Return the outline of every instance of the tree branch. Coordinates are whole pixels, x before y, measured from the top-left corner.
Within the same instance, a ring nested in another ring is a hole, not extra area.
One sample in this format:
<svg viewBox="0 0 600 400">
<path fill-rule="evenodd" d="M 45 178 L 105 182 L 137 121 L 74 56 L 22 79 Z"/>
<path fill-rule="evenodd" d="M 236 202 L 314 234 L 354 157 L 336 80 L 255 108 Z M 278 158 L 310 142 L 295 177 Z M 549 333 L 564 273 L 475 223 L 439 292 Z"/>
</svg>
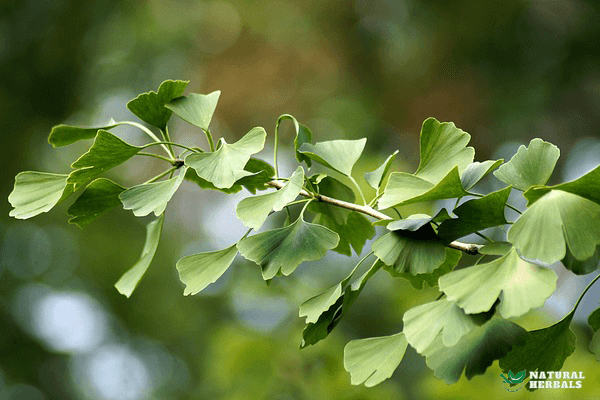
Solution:
<svg viewBox="0 0 600 400">
<path fill-rule="evenodd" d="M 314 196 L 305 190 L 301 190 L 300 195 L 307 197 L 314 198 L 317 200 L 336 206 L 365 214 L 379 220 L 391 220 L 391 217 L 366 205 L 360 205 L 321 195 Z M 447 246 L 464 252 L 471 255 L 479 254 L 479 251 L 483 245 L 454 241 L 447 244 Z M 274 180 L 267 183 L 267 184 L 280 190 L 285 184 L 285 182 Z"/>
</svg>

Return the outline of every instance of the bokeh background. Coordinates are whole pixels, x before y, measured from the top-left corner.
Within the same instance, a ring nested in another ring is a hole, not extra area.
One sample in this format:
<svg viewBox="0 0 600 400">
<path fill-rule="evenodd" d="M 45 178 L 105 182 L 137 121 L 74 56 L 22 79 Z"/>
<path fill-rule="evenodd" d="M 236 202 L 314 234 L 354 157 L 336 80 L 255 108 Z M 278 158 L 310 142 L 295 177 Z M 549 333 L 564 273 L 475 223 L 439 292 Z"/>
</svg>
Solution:
<svg viewBox="0 0 600 400">
<path fill-rule="evenodd" d="M 356 260 L 334 254 L 299 268 L 291 278 L 275 280 L 269 288 L 262 282 L 258 267 L 240 258 L 218 282 L 196 296 L 185 297 L 174 264 L 181 256 L 226 247 L 245 232 L 234 215 L 235 203 L 248 193 L 227 196 L 185 184 L 169 205 L 161 244 L 154 262 L 130 300 L 118 294 L 112 285 L 136 260 L 143 245 L 145 221 L 122 210 L 114 211 L 82 231 L 66 222 L 67 203 L 29 221 L 10 220 L 8 198 L 16 173 L 23 170 L 68 171 L 68 166 L 90 143 L 52 150 L 46 139 L 52 126 L 61 123 L 95 125 L 111 119 L 136 119 L 124 106 L 139 93 L 156 89 L 164 79 L 190 79 L 189 91 L 201 93 L 222 90 L 212 130 L 232 142 L 258 124 L 272 134 L 277 116 L 289 112 L 311 128 L 317 140 L 368 137 L 366 155 L 355 171 L 359 178 L 397 148 L 400 153 L 393 170 L 414 171 L 418 163 L 418 136 L 421 123 L 429 116 L 452 122 L 471 134 L 477 160 L 512 156 L 519 146 L 538 136 L 559 146 L 562 153 L 552 182 L 573 179 L 600 163 L 600 4 L 594 0 L 416 1 L 369 0 L 338 1 L 149 0 L 145 1 L 88 0 L 4 0 L 0 2 L 0 126 L 2 130 L 0 200 L 0 399 L 450 399 L 512 396 L 516 398 L 589 398 L 600 389 L 598 365 L 586 348 L 592 333 L 583 322 L 600 298 L 597 288 L 587 296 L 574 324 L 579 346 L 563 369 L 585 373 L 584 389 L 505 393 L 496 362 L 485 375 L 450 386 L 434 378 L 423 359 L 410 349 L 393 378 L 372 389 L 352 386 L 342 364 L 343 345 L 353 339 L 399 332 L 404 310 L 438 297 L 435 288 L 417 292 L 406 282 L 379 272 L 329 339 L 300 352 L 302 321 L 297 317 L 298 304 L 342 278 Z M 567 313 L 588 281 L 555 266 L 560 278 L 558 291 L 541 310 L 519 320 L 527 329 L 547 326 Z M 108 175 L 123 185 L 134 185 L 160 172 L 158 162 L 146 159 L 127 163 Z M 187 144 L 205 145 L 201 132 L 173 117 L 171 135 Z M 283 170 L 290 172 L 292 131 L 282 133 Z M 115 132 L 135 144 L 145 140 L 136 130 L 121 129 Z M 491 190 L 498 184 L 491 178 L 480 189 Z M 261 154 L 270 161 L 268 148 Z"/>
</svg>

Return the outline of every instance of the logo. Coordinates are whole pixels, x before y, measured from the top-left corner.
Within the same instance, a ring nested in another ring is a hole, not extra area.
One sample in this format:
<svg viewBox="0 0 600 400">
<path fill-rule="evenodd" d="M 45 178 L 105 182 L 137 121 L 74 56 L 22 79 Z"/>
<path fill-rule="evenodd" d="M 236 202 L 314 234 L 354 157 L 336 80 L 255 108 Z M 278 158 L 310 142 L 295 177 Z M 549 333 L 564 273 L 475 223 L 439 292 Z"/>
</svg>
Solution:
<svg viewBox="0 0 600 400">
<path fill-rule="evenodd" d="M 523 382 L 526 377 L 526 370 L 521 371 L 515 374 L 511 371 L 507 372 L 508 378 L 504 374 L 500 374 L 500 376 L 503 380 L 503 383 L 509 385 L 509 387 L 504 386 L 505 389 L 510 392 L 515 392 L 521 389 L 525 385 L 521 385 Z M 519 387 L 513 390 L 512 387 L 520 385 Z"/>
</svg>

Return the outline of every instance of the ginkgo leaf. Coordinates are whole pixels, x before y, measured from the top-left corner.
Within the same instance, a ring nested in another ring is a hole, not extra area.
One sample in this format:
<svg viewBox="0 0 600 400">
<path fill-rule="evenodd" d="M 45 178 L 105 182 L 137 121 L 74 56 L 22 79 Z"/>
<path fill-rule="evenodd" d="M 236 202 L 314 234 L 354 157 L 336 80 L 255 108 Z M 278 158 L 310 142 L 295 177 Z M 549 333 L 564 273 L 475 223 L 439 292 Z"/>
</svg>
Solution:
<svg viewBox="0 0 600 400">
<path fill-rule="evenodd" d="M 219 99 L 221 91 L 216 91 L 206 95 L 192 93 L 187 96 L 179 97 L 172 100 L 165 105 L 166 108 L 172 111 L 181 118 L 189 123 L 207 131 L 211 121 Z"/>
<path fill-rule="evenodd" d="M 444 244 L 436 235 L 430 225 L 427 225 L 414 232 L 410 231 L 398 231 L 390 232 L 378 238 L 372 245 L 372 249 L 377 257 L 379 257 L 384 263 L 392 268 L 394 272 L 399 273 L 408 272 L 413 275 L 430 273 L 442 265 L 446 257 L 446 253 Z"/>
<path fill-rule="evenodd" d="M 512 370 L 543 371 L 560 371 L 565 360 L 575 351 L 576 345 L 576 338 L 574 333 L 570 329 L 570 324 L 573 318 L 574 311 L 566 316 L 560 321 L 549 327 L 532 331 L 530 331 L 527 339 L 523 344 L 515 346 L 508 354 L 500 359 L 499 364 L 503 371 Z"/>
<path fill-rule="evenodd" d="M 103 214 L 121 204 L 119 196 L 125 189 L 125 188 L 106 178 L 98 178 L 90 183 L 83 192 L 69 208 L 67 212 L 71 217 L 68 222 L 74 224 L 82 229 Z"/>
<path fill-rule="evenodd" d="M 552 186 L 533 187 L 526 191 L 524 194 L 528 201 L 528 207 L 551 190 L 560 190 L 577 195 L 594 202 L 600 205 L 600 166 L 595 168 L 595 169 L 572 181 Z"/>
<path fill-rule="evenodd" d="M 531 141 L 528 147 L 520 146 L 516 154 L 512 157 L 510 161 L 500 167 L 494 174 L 499 179 L 503 182 L 517 189 L 524 191 L 535 185 L 543 185 L 547 183 L 553 171 L 560 154 L 559 148 L 550 143 L 537 138 Z"/>
<path fill-rule="evenodd" d="M 510 252 L 513 248 L 513 244 L 506 242 L 492 242 L 484 245 L 479 249 L 479 253 L 483 255 L 492 255 L 503 256 Z"/>
<path fill-rule="evenodd" d="M 133 146 L 125 142 L 109 132 L 103 130 L 99 130 L 93 144 L 90 149 L 76 160 L 70 167 L 74 168 L 66 181 L 75 185 L 75 188 L 84 184 L 104 172 L 126 161 L 140 151 L 143 147 Z"/>
<path fill-rule="evenodd" d="M 165 104 L 176 98 L 181 97 L 189 81 L 169 80 L 162 82 L 157 92 L 152 91 L 138 95 L 136 98 L 127 103 L 127 108 L 139 118 L 149 124 L 164 130 L 172 114 L 171 110 L 165 107 Z"/>
<path fill-rule="evenodd" d="M 186 172 L 184 167 L 178 176 L 163 181 L 139 184 L 122 192 L 119 196 L 125 210 L 133 210 L 134 215 L 138 217 L 145 216 L 152 212 L 157 216 L 161 215 L 164 211 L 169 201 L 182 183 Z"/>
<path fill-rule="evenodd" d="M 238 251 L 235 243 L 231 246 L 221 250 L 201 253 L 184 257 L 177 262 L 176 267 L 179 273 L 180 279 L 186 286 L 184 291 L 184 295 L 193 295 L 199 292 L 215 281 L 229 268 L 236 256 Z"/>
<path fill-rule="evenodd" d="M 229 194 L 236 193 L 245 188 L 251 193 L 254 194 L 259 190 L 265 190 L 271 187 L 267 183 L 273 180 L 274 172 L 273 167 L 266 162 L 255 158 L 250 158 L 243 169 L 251 174 L 239 179 L 229 188 L 218 188 L 208 181 L 198 176 L 194 169 L 188 168 L 186 174 L 185 179 L 189 181 L 193 182 L 203 189 L 217 190 Z"/>
<path fill-rule="evenodd" d="M 244 167 L 249 160 L 251 155 L 259 152 L 264 146 L 266 135 L 264 128 L 256 127 L 249 131 L 246 135 L 236 142 L 232 144 L 228 144 L 224 142 L 220 148 L 213 152 L 199 153 L 190 154 L 185 159 L 185 164 L 195 170 L 198 176 L 210 182 L 218 188 L 230 188 L 234 185 L 236 181 L 252 173 L 244 170 Z"/>
<path fill-rule="evenodd" d="M 424 121 L 420 135 L 420 163 L 415 175 L 425 180 L 435 184 L 444 178 L 452 168 L 458 167 L 458 171 L 462 172 L 467 166 L 473 162 L 474 154 L 474 149 L 471 147 L 466 147 L 470 140 L 470 135 L 457 127 L 452 122 L 447 122 L 441 123 L 432 117 Z"/>
<path fill-rule="evenodd" d="M 96 127 L 80 127 L 65 125 L 61 124 L 53 127 L 49 136 L 48 141 L 53 147 L 59 147 L 68 145 L 84 139 L 91 139 L 95 137 L 99 130 L 109 130 L 119 125 L 120 124 L 110 122 L 104 126 Z"/>
<path fill-rule="evenodd" d="M 578 275 L 583 275 L 591 273 L 597 270 L 600 266 L 600 245 L 596 247 L 596 250 L 592 257 L 582 261 L 576 259 L 567 248 L 565 257 L 560 262 L 568 269 L 574 273 Z"/>
<path fill-rule="evenodd" d="M 130 297 L 148 268 L 153 259 L 157 249 L 161 234 L 164 220 L 164 213 L 159 218 L 149 223 L 147 226 L 146 240 L 140 257 L 133 267 L 124 274 L 121 277 L 115 284 L 116 289 L 122 294 L 128 297 Z"/>
<path fill-rule="evenodd" d="M 489 321 L 480 326 L 474 328 L 460 339 L 456 345 L 448 347 L 444 344 L 442 332 L 437 337 L 423 352 L 426 357 L 426 363 L 434 372 L 435 376 L 450 384 L 458 382 L 464 370 L 466 378 L 470 379 L 476 375 L 483 374 L 494 361 L 503 357 L 507 354 L 517 345 L 524 343 L 528 336 L 527 331 L 512 322 L 493 316 Z"/>
<path fill-rule="evenodd" d="M 280 189 L 274 192 L 245 198 L 238 203 L 236 210 L 237 217 L 248 227 L 257 230 L 261 227 L 271 211 L 280 211 L 288 203 L 294 200 L 299 194 L 302 189 L 304 181 L 304 170 L 300 165 L 294 172 L 286 184 Z"/>
<path fill-rule="evenodd" d="M 440 332 L 444 347 L 451 347 L 457 344 L 461 338 L 483 322 L 471 315 L 467 315 L 455 302 L 447 299 L 441 299 L 436 301 L 424 304 L 413 308 L 405 312 L 403 318 L 404 326 L 403 331 L 410 345 L 419 353 L 423 353 L 428 346 L 429 348 Z"/>
<path fill-rule="evenodd" d="M 392 268 L 386 266 L 384 269 L 394 277 L 399 277 L 408 280 L 415 289 L 420 290 L 423 288 L 425 283 L 431 287 L 437 286 L 439 278 L 453 270 L 458 264 L 462 256 L 462 251 L 457 250 L 446 247 L 446 256 L 444 262 L 431 273 L 419 274 L 414 275 L 409 272 L 398 273 Z"/>
<path fill-rule="evenodd" d="M 455 166 L 436 184 L 430 182 L 417 176 L 401 172 L 396 172 L 391 174 L 385 189 L 383 196 L 379 199 L 378 204 L 379 209 L 385 209 L 391 207 L 411 204 L 420 202 L 461 197 L 469 194 L 463 188 L 460 179 L 458 167 Z"/>
<path fill-rule="evenodd" d="M 58 202 L 73 193 L 73 186 L 66 183 L 69 175 L 30 171 L 26 171 L 16 174 L 14 188 L 8 198 L 10 203 L 14 209 L 10 211 L 9 216 L 19 219 L 27 219 L 48 211 L 54 207 Z"/>
<path fill-rule="evenodd" d="M 325 176 L 320 179 L 317 185 L 319 194 L 340 200 L 352 203 L 355 201 L 355 195 L 352 189 L 333 177 Z M 350 213 L 349 210 L 330 204 L 318 201 L 316 202 L 311 202 L 308 209 L 312 212 L 326 214 L 331 218 L 335 220 L 336 224 L 343 225 L 345 224 Z"/>
<path fill-rule="evenodd" d="M 237 245 L 240 252 L 245 258 L 258 264 L 262 269 L 262 275 L 265 280 L 271 279 L 279 273 L 287 276 L 293 272 L 299 264 L 305 261 L 313 261 L 322 258 L 328 250 L 335 248 L 338 244 L 339 238 L 336 233 L 322 226 L 305 222 L 301 214 L 296 221 L 288 226 L 254 235 L 241 240 Z"/>
<path fill-rule="evenodd" d="M 303 143 L 299 149 L 300 153 L 305 155 L 316 162 L 330 168 L 347 176 L 351 176 L 353 167 L 360 157 L 364 149 L 367 139 L 363 138 L 356 140 L 337 140 L 318 142 L 314 144 L 308 143 Z"/>
<path fill-rule="evenodd" d="M 499 167 L 504 161 L 502 158 L 498 160 L 489 160 L 482 162 L 474 162 L 468 165 L 461 174 L 461 181 L 462 185 L 465 190 L 470 190 L 474 186 L 482 179 L 495 169 Z"/>
<path fill-rule="evenodd" d="M 279 117 L 276 124 L 277 131 L 281 123 L 286 120 L 290 120 L 293 124 L 296 134 L 294 141 L 294 147 L 296 160 L 299 162 L 305 162 L 308 167 L 312 166 L 311 165 L 311 159 L 305 155 L 299 152 L 300 147 L 305 143 L 311 143 L 312 139 L 312 133 L 310 129 L 296 120 L 296 118 L 288 114 L 284 114 Z"/>
<path fill-rule="evenodd" d="M 408 344 L 403 333 L 399 333 L 391 336 L 377 337 L 350 341 L 344 348 L 344 368 L 351 374 L 351 384 L 358 385 L 364 383 L 366 387 L 372 387 L 391 377 L 393 373 L 403 359 Z"/>
<path fill-rule="evenodd" d="M 300 316 L 307 316 L 307 324 L 302 334 L 303 338 L 301 348 L 313 345 L 326 338 L 342 319 L 345 314 L 350 308 L 364 288 L 369 279 L 384 265 L 378 258 L 366 272 L 353 282 L 349 284 L 351 278 L 357 269 L 358 264 L 346 279 L 324 292 L 310 299 L 301 306 Z M 308 320 L 309 315 L 311 321 Z"/>
<path fill-rule="evenodd" d="M 467 314 L 475 314 L 485 312 L 491 309 L 497 299 L 501 299 L 497 309 L 504 318 L 508 318 L 520 316 L 526 313 L 531 309 L 541 307 L 556 288 L 557 276 L 553 270 L 529 263 L 520 258 L 514 249 L 507 254 L 488 263 L 473 266 L 446 274 L 439 279 L 439 286 L 449 299 L 455 301 Z"/>
<path fill-rule="evenodd" d="M 367 241 L 375 235 L 375 229 L 369 220 L 360 213 L 347 210 L 341 210 L 347 215 L 346 222 L 337 222 L 330 213 L 320 213 L 316 215 L 312 222 L 326 227 L 337 233 L 340 239 L 338 246 L 332 250 L 351 257 L 353 248 L 357 255 L 361 253 L 363 248 Z"/>
<path fill-rule="evenodd" d="M 600 242 L 600 205 L 580 196 L 560 190 L 552 190 L 538 200 L 520 216 L 518 220 L 513 224 L 508 232 L 508 241 L 512 243 L 525 258 L 538 260 L 550 264 L 565 258 L 567 247 L 574 258 L 581 261 L 591 258 Z"/>
<path fill-rule="evenodd" d="M 375 190 L 379 190 L 379 189 L 383 182 L 390 169 L 395 158 L 400 151 L 397 150 L 389 156 L 388 156 L 384 163 L 375 170 L 364 174 L 365 181 Z"/>
<path fill-rule="evenodd" d="M 588 319 L 588 323 L 594 332 L 592 339 L 588 347 L 591 352 L 595 355 L 597 361 L 600 361 L 600 308 L 598 308 L 589 315 Z"/>
<path fill-rule="evenodd" d="M 507 224 L 504 211 L 506 203 L 512 189 L 508 186 L 507 188 L 491 193 L 481 198 L 470 200 L 457 207 L 454 211 L 458 218 L 443 221 L 439 227 L 438 234 L 442 239 L 449 242 L 472 233 L 491 227 Z"/>
</svg>

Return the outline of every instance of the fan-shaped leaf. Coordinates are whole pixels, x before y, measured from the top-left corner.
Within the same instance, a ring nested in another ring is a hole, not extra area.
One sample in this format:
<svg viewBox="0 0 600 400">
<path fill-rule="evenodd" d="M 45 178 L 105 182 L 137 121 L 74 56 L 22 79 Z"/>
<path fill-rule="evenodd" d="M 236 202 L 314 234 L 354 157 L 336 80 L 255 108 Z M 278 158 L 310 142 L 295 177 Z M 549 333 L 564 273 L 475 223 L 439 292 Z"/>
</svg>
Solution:
<svg viewBox="0 0 600 400">
<path fill-rule="evenodd" d="M 577 195 L 594 202 L 600 205 L 600 166 L 596 167 L 596 168 L 575 180 L 553 186 L 533 187 L 526 191 L 524 194 L 528 201 L 528 207 L 551 190 L 560 190 Z"/>
<path fill-rule="evenodd" d="M 371 387 L 376 385 L 391 377 L 393 373 L 403 359 L 408 344 L 403 333 L 400 333 L 390 336 L 370 338 L 350 341 L 346 346 L 344 350 L 344 367 L 351 375 L 351 384 L 358 385 L 364 383 L 366 387 Z"/>
<path fill-rule="evenodd" d="M 499 179 L 503 182 L 517 189 L 524 191 L 535 185 L 545 185 L 550 178 L 560 154 L 559 148 L 550 143 L 536 138 L 531 141 L 528 147 L 520 146 L 517 152 L 508 163 L 501 166 L 494 174 Z"/>
<path fill-rule="evenodd" d="M 429 287 L 437 287 L 439 278 L 453 270 L 458 264 L 462 256 L 462 251 L 457 250 L 446 247 L 446 256 L 444 262 L 431 273 L 419 274 L 414 275 L 409 272 L 398 273 L 394 271 L 394 269 L 386 266 L 385 268 L 390 275 L 408 280 L 415 289 L 421 290 L 426 282 Z"/>
<path fill-rule="evenodd" d="M 121 278 L 116 282 L 115 287 L 119 292 L 127 297 L 130 297 L 132 293 L 147 270 L 155 255 L 159 242 L 164 220 L 164 213 L 159 218 L 151 222 L 147 226 L 147 231 L 145 244 L 140 257 L 134 266 L 121 276 Z"/>
<path fill-rule="evenodd" d="M 165 107 L 165 104 L 176 98 L 181 97 L 189 81 L 181 81 L 167 80 L 162 82 L 157 92 L 152 91 L 141 94 L 127 103 L 127 108 L 139 118 L 149 124 L 164 130 L 172 114 L 171 110 Z"/>
<path fill-rule="evenodd" d="M 594 332 L 592 339 L 589 345 L 589 350 L 596 355 L 596 360 L 600 361 L 600 307 L 591 313 L 588 318 L 588 323 Z"/>
<path fill-rule="evenodd" d="M 382 165 L 372 172 L 368 172 L 363 175 L 366 181 L 373 189 L 378 190 L 382 184 L 386 176 L 389 171 L 396 156 L 398 154 L 398 150 L 397 150 L 389 156 L 387 158 Z"/>
<path fill-rule="evenodd" d="M 241 178 L 251 175 L 251 173 L 243 169 L 249 160 L 251 155 L 256 153 L 263 149 L 266 136 L 266 132 L 263 128 L 257 127 L 251 130 L 237 142 L 233 144 L 224 143 L 220 148 L 213 152 L 189 154 L 185 159 L 185 164 L 195 170 L 198 176 L 210 182 L 219 189 L 230 188 Z"/>
<path fill-rule="evenodd" d="M 119 194 L 123 192 L 125 188 L 106 178 L 98 178 L 90 183 L 83 192 L 69 208 L 67 212 L 71 217 L 68 222 L 75 224 L 82 229 L 103 214 L 121 204 L 119 198 Z"/>
<path fill-rule="evenodd" d="M 186 286 L 184 291 L 184 295 L 193 295 L 199 292 L 215 281 L 229 268 L 236 256 L 238 251 L 235 243 L 231 246 L 221 250 L 210 252 L 206 252 L 184 257 L 177 262 L 176 267 L 179 273 L 180 279 Z"/>
<path fill-rule="evenodd" d="M 145 216 L 153 212 L 157 216 L 161 215 L 164 211 L 168 203 L 181 184 L 186 172 L 184 167 L 177 177 L 171 178 L 163 181 L 148 183 L 144 183 L 130 188 L 122 192 L 119 196 L 125 210 L 133 210 L 134 215 L 138 217 Z"/>
<path fill-rule="evenodd" d="M 482 162 L 474 162 L 468 165 L 461 174 L 461 181 L 462 185 L 465 190 L 469 190 L 478 183 L 478 182 L 503 163 L 504 162 L 503 158 L 498 160 L 489 160 Z"/>
<path fill-rule="evenodd" d="M 211 122 L 221 91 L 216 91 L 206 95 L 192 93 L 187 96 L 179 97 L 172 100 L 165 105 L 166 108 L 172 111 L 181 118 L 189 123 L 207 131 Z"/>
<path fill-rule="evenodd" d="M 10 211 L 9 216 L 19 219 L 27 219 L 48 211 L 54 207 L 59 201 L 73 193 L 73 186 L 66 183 L 68 175 L 47 173 L 43 172 L 26 171 L 16 174 L 14 188 L 8 198 L 10 203 L 14 209 Z"/>
<path fill-rule="evenodd" d="M 347 176 L 351 176 L 353 167 L 360 157 L 364 149 L 367 139 L 364 138 L 356 140 L 338 140 L 319 142 L 315 144 L 305 143 L 300 146 L 299 152 L 305 155 L 318 163 L 328 167 Z"/>
<path fill-rule="evenodd" d="M 489 311 L 499 297 L 501 299 L 497 309 L 503 317 L 508 318 L 523 315 L 531 309 L 543 306 L 544 302 L 554 291 L 556 287 L 557 277 L 553 270 L 535 265 L 522 260 L 514 249 L 506 255 L 488 263 L 473 266 L 446 274 L 439 279 L 440 290 L 444 292 L 450 300 L 454 301 L 470 315 Z"/>
<path fill-rule="evenodd" d="M 97 127 L 88 127 L 90 128 L 64 125 L 58 125 L 53 127 L 49 136 L 48 141 L 53 147 L 59 147 L 68 145 L 84 139 L 91 139 L 95 137 L 99 130 L 109 130 L 119 125 L 118 123 L 112 123 L 115 121 L 112 121 L 105 126 Z"/>
<path fill-rule="evenodd" d="M 537 259 L 549 264 L 565 259 L 567 247 L 574 258 L 581 261 L 587 260 L 593 256 L 600 241 L 600 205 L 580 196 L 560 190 L 552 190 L 534 203 L 511 227 L 508 233 L 508 239 L 519 251 L 525 257 L 531 259 Z"/>
</svg>

